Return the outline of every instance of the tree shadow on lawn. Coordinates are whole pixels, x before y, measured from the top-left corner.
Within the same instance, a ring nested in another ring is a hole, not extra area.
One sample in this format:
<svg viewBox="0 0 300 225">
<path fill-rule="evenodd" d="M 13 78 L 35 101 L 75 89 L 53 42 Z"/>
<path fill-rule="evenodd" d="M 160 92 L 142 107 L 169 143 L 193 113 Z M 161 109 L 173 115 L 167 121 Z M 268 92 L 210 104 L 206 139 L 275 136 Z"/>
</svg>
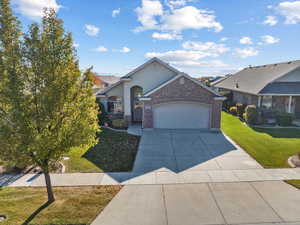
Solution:
<svg viewBox="0 0 300 225">
<path fill-rule="evenodd" d="M 21 224 L 23 225 L 27 225 L 40 213 L 45 209 L 53 203 L 48 201 L 46 202 L 35 211 Z"/>
<path fill-rule="evenodd" d="M 99 143 L 93 147 L 89 149 L 86 153 L 81 156 L 86 159 L 92 163 L 104 172 L 127 172 L 132 170 L 136 155 L 137 154 L 140 137 L 131 135 L 124 133 L 119 133 L 104 129 L 99 135 Z"/>
<path fill-rule="evenodd" d="M 294 128 L 258 128 L 252 127 L 252 130 L 259 133 L 265 133 L 271 136 L 271 137 L 278 138 L 300 138 L 300 129 Z"/>
</svg>

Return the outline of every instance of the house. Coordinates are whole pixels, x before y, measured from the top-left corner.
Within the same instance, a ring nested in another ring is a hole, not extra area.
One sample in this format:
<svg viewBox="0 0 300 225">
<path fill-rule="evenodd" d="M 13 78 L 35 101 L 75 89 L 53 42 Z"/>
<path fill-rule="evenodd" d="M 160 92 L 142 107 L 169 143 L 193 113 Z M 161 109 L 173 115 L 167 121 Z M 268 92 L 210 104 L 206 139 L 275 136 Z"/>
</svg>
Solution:
<svg viewBox="0 0 300 225">
<path fill-rule="evenodd" d="M 93 88 L 95 92 L 99 92 L 98 91 L 103 89 L 118 82 L 120 79 L 119 77 L 111 75 L 102 75 L 94 74 L 93 77 L 93 84 L 94 84 Z"/>
<path fill-rule="evenodd" d="M 157 58 L 153 58 L 121 78 L 119 82 L 97 93 L 97 96 L 104 105 L 111 117 L 116 118 L 123 118 L 129 123 L 141 123 L 143 128 L 193 129 L 200 128 L 220 129 L 220 115 L 222 102 L 225 98 L 204 85 L 199 81 L 186 74 L 179 71 L 168 64 Z"/>
<path fill-rule="evenodd" d="M 300 60 L 292 61 L 280 63 L 258 66 L 254 67 L 250 66 L 235 74 L 224 79 L 219 82 L 214 83 L 214 87 L 232 92 L 233 102 L 243 104 L 253 104 L 259 107 L 276 111 L 293 113 L 296 118 L 300 118 Z"/>
</svg>

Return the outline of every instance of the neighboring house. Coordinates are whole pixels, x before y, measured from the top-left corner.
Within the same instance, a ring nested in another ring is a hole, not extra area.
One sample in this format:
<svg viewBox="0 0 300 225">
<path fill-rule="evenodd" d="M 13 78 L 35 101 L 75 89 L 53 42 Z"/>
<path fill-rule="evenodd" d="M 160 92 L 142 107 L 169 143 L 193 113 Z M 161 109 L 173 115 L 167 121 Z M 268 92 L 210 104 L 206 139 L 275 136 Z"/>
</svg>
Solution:
<svg viewBox="0 0 300 225">
<path fill-rule="evenodd" d="M 210 89 L 197 80 L 179 71 L 157 58 L 152 59 L 121 78 L 119 82 L 97 93 L 97 98 L 99 98 L 106 108 L 109 114 L 113 117 L 123 118 L 129 123 L 142 123 L 142 128 L 167 128 L 171 129 L 198 128 L 220 129 L 220 118 L 222 101 L 226 99 Z"/>
<path fill-rule="evenodd" d="M 93 81 L 94 85 L 93 88 L 95 92 L 97 92 L 107 87 L 112 85 L 120 80 L 120 77 L 109 75 L 100 75 L 94 74 L 93 77 Z"/>
<path fill-rule="evenodd" d="M 231 91 L 233 95 L 233 103 L 249 104 L 253 104 L 259 107 L 276 111 L 293 113 L 298 118 L 300 118 L 300 60 L 296 61 L 293 61 L 273 64 L 246 68 L 239 72 L 220 81 L 215 83 L 213 87 L 226 90 Z"/>
</svg>

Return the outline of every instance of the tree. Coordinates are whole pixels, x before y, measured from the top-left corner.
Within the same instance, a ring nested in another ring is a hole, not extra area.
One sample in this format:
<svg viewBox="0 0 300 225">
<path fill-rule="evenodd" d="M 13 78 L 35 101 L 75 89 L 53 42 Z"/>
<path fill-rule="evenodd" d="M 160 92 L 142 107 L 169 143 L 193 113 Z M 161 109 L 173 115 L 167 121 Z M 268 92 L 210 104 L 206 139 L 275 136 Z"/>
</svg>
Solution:
<svg viewBox="0 0 300 225">
<path fill-rule="evenodd" d="M 19 21 L 14 17 L 11 9 L 9 0 L 0 0 L 0 137 L 1 135 L 0 142 L 1 149 L 0 154 L 0 158 L 14 166 L 19 165 L 24 165 L 24 162 L 30 160 L 30 159 L 17 150 L 17 142 L 14 142 L 17 137 L 15 136 L 11 136 L 11 132 L 7 130 L 14 126 L 13 117 L 16 113 L 11 113 L 14 109 L 11 102 L 15 102 L 18 103 L 21 99 L 14 97 L 19 94 L 23 88 L 23 82 L 21 82 L 24 70 L 22 58 L 21 44 L 22 44 L 20 40 L 22 35 Z M 14 159 L 19 158 L 19 161 Z"/>
<path fill-rule="evenodd" d="M 13 92 L 9 98 L 9 103 L 11 107 L 9 119 L 10 123 L 2 123 L 5 131 L 1 133 L 0 138 L 3 143 L 7 146 L 13 146 L 20 153 L 30 158 L 28 163 L 33 164 L 41 168 L 45 176 L 48 196 L 48 201 L 52 202 L 55 200 L 53 192 L 49 173 L 61 158 L 66 153 L 73 147 L 81 146 L 85 148 L 89 148 L 97 143 L 96 133 L 99 129 L 97 117 L 98 108 L 96 102 L 95 96 L 92 90 L 92 77 L 89 69 L 82 75 L 78 64 L 71 34 L 65 32 L 62 21 L 58 19 L 55 11 L 50 9 L 45 11 L 41 25 L 35 24 L 31 25 L 28 33 L 24 38 L 24 46 L 22 50 L 24 69 L 23 76 L 17 77 L 18 92 Z M 8 76 L 8 83 L 15 78 Z M 7 148 L 3 151 L 10 152 L 12 148 Z M 12 137 L 9 141 L 4 139 L 8 136 Z"/>
</svg>

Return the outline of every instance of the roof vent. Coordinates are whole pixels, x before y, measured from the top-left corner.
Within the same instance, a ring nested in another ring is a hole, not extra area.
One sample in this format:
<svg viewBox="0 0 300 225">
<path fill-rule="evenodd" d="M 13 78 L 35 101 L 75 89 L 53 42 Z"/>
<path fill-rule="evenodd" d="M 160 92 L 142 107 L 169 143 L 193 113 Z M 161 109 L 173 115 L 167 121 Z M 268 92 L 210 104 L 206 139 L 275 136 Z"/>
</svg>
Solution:
<svg viewBox="0 0 300 225">
<path fill-rule="evenodd" d="M 274 66 L 277 66 L 277 64 L 274 64 Z"/>
<path fill-rule="evenodd" d="M 252 65 L 249 65 L 250 70 L 252 67 Z"/>
<path fill-rule="evenodd" d="M 293 61 L 289 61 L 288 64 L 291 64 L 292 62 Z"/>
</svg>

